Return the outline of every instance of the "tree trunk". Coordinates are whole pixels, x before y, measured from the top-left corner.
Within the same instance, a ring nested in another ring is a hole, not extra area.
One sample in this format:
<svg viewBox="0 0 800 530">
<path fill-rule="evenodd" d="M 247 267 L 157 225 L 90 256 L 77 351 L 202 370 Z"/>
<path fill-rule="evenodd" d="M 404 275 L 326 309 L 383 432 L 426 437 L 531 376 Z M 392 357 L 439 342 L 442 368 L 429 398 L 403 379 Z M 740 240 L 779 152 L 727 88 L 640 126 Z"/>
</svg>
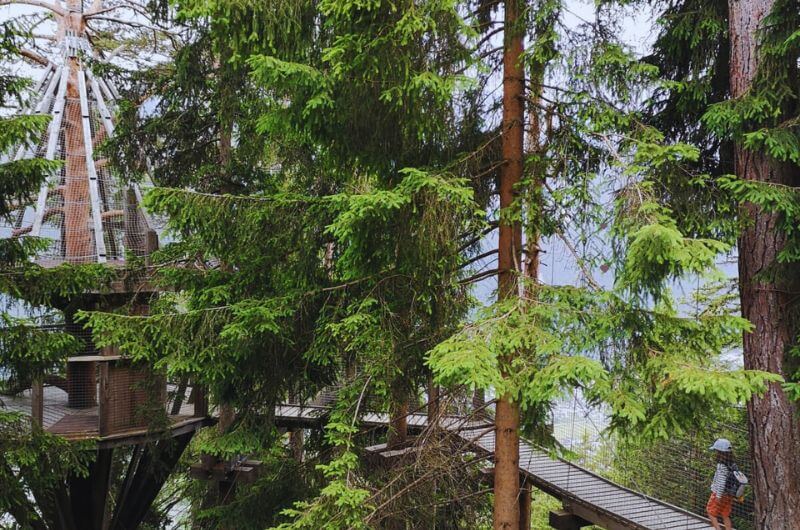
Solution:
<svg viewBox="0 0 800 530">
<path fill-rule="evenodd" d="M 87 171 L 86 148 L 84 141 L 78 77 L 78 59 L 72 56 L 67 62 L 69 73 L 64 111 L 65 145 L 65 155 L 63 191 L 64 212 L 63 216 L 62 239 L 65 251 L 65 260 L 70 263 L 84 263 L 91 260 L 95 252 L 90 227 L 90 206 L 89 181 Z M 95 237 L 102 237 L 102 234 L 95 234 Z"/>
<path fill-rule="evenodd" d="M 503 86 L 502 153 L 504 164 L 501 169 L 499 188 L 501 211 L 508 212 L 516 196 L 515 185 L 522 179 L 524 156 L 524 71 L 522 62 L 524 22 L 520 16 L 521 0 L 505 0 L 504 73 Z M 493 526 L 495 530 L 518 530 L 520 521 L 520 514 L 518 498 L 520 492 L 519 473 L 519 407 L 506 394 L 498 398 L 495 420 L 495 468 Z M 499 229 L 498 264 L 499 269 L 498 286 L 498 298 L 502 300 L 518 295 L 518 273 L 520 269 L 522 240 L 520 222 L 507 223 L 501 222 Z M 511 359 L 504 359 L 506 365 Z"/>
<path fill-rule="evenodd" d="M 409 411 L 409 403 L 408 394 L 402 386 L 402 381 L 396 381 L 392 390 L 392 405 L 391 405 L 389 429 L 387 440 L 387 448 L 390 449 L 404 447 L 408 439 L 408 424 L 407 419 Z"/>
<path fill-rule="evenodd" d="M 786 236 L 780 228 L 778 215 L 761 211 L 750 203 L 744 205 L 742 212 L 748 224 L 739 239 L 739 270 L 740 292 L 743 316 L 753 323 L 755 329 L 744 336 L 744 368 L 763 370 L 788 376 L 788 350 L 794 342 L 798 331 L 792 317 L 797 301 L 799 271 L 797 265 L 779 265 L 775 257 L 786 245 Z M 748 420 L 753 466 L 751 481 L 754 487 L 756 529 L 771 530 L 800 527 L 800 435 L 796 406 L 790 402 L 779 384 L 771 384 L 766 394 L 752 399 L 748 404 Z M 731 97 L 740 97 L 750 88 L 758 67 L 757 32 L 764 18 L 773 8 L 775 0 L 730 0 L 729 5 L 731 52 Z M 736 173 L 740 178 L 791 186 L 800 184 L 797 166 L 778 162 L 759 152 L 746 150 L 741 144 L 736 144 L 734 155 Z"/>
</svg>

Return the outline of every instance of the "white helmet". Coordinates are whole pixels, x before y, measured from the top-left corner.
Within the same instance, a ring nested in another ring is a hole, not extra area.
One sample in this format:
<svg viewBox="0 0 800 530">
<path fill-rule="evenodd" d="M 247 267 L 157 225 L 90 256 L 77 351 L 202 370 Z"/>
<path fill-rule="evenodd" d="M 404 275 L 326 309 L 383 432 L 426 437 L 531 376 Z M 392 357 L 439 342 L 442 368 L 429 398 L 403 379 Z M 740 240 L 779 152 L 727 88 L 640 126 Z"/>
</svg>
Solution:
<svg viewBox="0 0 800 530">
<path fill-rule="evenodd" d="M 714 450 L 722 452 L 731 452 L 732 449 L 732 445 L 730 441 L 721 437 L 720 439 L 717 439 L 711 447 L 709 447 L 710 450 Z"/>
</svg>

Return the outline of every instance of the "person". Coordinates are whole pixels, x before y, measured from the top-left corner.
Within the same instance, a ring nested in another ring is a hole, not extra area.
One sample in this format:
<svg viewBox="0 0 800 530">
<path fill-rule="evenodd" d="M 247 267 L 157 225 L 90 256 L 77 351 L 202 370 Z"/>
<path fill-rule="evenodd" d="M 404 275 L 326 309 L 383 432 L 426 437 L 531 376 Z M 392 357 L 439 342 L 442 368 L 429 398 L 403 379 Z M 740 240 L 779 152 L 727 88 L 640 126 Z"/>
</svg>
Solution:
<svg viewBox="0 0 800 530">
<path fill-rule="evenodd" d="M 734 530 L 730 517 L 732 509 L 733 496 L 725 492 L 729 477 L 733 471 L 732 467 L 734 463 L 732 445 L 729 440 L 721 438 L 716 440 L 709 449 L 716 452 L 716 468 L 711 487 L 711 494 L 706 508 L 712 527 L 717 530 L 721 530 L 718 520 L 721 516 L 725 530 Z"/>
</svg>

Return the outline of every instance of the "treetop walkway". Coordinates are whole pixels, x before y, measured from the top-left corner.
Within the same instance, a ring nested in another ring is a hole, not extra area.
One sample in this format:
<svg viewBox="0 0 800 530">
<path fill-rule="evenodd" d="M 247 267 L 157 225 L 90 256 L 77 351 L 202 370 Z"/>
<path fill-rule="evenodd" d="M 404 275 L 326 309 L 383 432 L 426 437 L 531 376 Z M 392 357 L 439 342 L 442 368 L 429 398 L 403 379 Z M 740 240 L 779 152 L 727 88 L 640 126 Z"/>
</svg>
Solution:
<svg viewBox="0 0 800 530">
<path fill-rule="evenodd" d="M 551 513 L 551 525 L 559 529 L 572 529 L 593 524 L 609 530 L 704 530 L 711 527 L 707 518 L 622 486 L 567 460 L 552 457 L 545 451 L 526 441 L 520 440 L 520 472 L 524 481 L 561 501 L 564 507 L 564 511 Z M 460 437 L 471 450 L 491 456 L 494 450 L 494 429 L 490 419 L 484 422 L 454 417 L 444 417 L 439 425 Z M 279 427 L 316 429 L 323 428 L 329 407 L 322 405 L 297 405 L 288 404 L 276 406 L 275 421 Z M 366 427 L 386 426 L 389 422 L 389 414 L 368 412 L 362 416 L 362 424 Z M 428 426 L 427 414 L 410 414 L 406 419 L 410 430 L 420 430 Z"/>
</svg>

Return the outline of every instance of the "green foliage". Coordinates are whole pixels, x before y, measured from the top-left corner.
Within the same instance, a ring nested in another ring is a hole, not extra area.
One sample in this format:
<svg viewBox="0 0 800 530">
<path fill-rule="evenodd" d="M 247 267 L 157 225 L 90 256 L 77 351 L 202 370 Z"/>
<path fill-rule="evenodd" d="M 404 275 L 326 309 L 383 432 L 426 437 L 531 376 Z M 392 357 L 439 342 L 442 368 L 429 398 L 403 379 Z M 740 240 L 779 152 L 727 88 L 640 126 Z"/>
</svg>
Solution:
<svg viewBox="0 0 800 530">
<path fill-rule="evenodd" d="M 119 136 L 108 148 L 132 176 L 143 172 L 142 153 L 152 158 L 158 187 L 146 196 L 146 207 L 167 218 L 175 240 L 153 256 L 154 282 L 166 289 L 147 317 L 100 313 L 81 314 L 98 340 L 168 373 L 209 385 L 214 403 L 233 405 L 240 414 L 229 432 L 202 441 L 203 451 L 223 456 L 254 452 L 276 443 L 270 419 L 274 404 L 292 394 L 303 399 L 334 380 L 344 365 L 359 366 L 359 378 L 343 391 L 325 432 L 334 456 L 320 462 L 316 497 L 293 502 L 279 528 L 368 528 L 376 509 L 373 486 L 359 467 L 357 427 L 368 394 L 371 408 L 386 410 L 416 401 L 430 371 L 448 388 L 473 387 L 510 395 L 522 405 L 527 430 L 537 429 L 552 402 L 577 387 L 594 404 L 609 404 L 615 429 L 653 439 L 684 432 L 711 408 L 742 402 L 778 378 L 758 372 L 726 370 L 717 364 L 719 354 L 739 346 L 747 322 L 736 316 L 728 295 L 709 288 L 690 316 L 672 296 L 669 285 L 695 275 L 715 281 L 714 264 L 735 240 L 733 189 L 713 178 L 727 162 L 725 141 L 711 134 L 713 116 L 691 130 L 686 124 L 724 97 L 725 63 L 706 54 L 725 48 L 723 4 L 682 3 L 664 17 L 665 31 L 677 31 L 678 39 L 660 38 L 654 58 L 644 63 L 614 37 L 621 27 L 612 7 L 602 5 L 595 23 L 566 30 L 563 2 L 546 0 L 530 4 L 521 30 L 532 45 L 523 60 L 539 93 L 530 100 L 532 139 L 517 203 L 507 211 L 495 212 L 495 178 L 502 162 L 494 123 L 493 70 L 500 62 L 491 42 L 491 6 L 481 4 L 473 19 L 471 6 L 449 0 L 277 2 L 187 0 L 175 3 L 175 19 L 190 37 L 171 62 L 135 77 L 129 98 L 140 102 L 156 90 L 161 96 L 152 113 L 131 102 L 122 106 Z M 498 219 L 520 221 L 527 236 L 563 238 L 572 249 L 602 247 L 594 256 L 574 256 L 583 270 L 586 286 L 546 286 L 524 281 L 524 295 L 471 314 L 470 278 L 482 236 Z M 598 266 L 613 267 L 614 287 L 604 288 L 590 277 Z M 641 100 L 654 90 L 654 116 L 641 110 Z M 671 51 L 692 62 L 688 68 L 670 63 Z M 784 138 L 772 145 L 792 148 Z"/>
<path fill-rule="evenodd" d="M 629 432 L 636 432 L 648 438 L 664 438 L 686 429 L 701 419 L 708 407 L 744 403 L 755 393 L 764 392 L 767 382 L 780 380 L 780 376 L 756 371 L 730 371 L 714 364 L 715 357 L 740 341 L 742 332 L 750 326 L 746 320 L 729 314 L 730 308 L 709 305 L 696 317 L 681 317 L 664 300 L 653 310 L 613 293 L 566 287 L 538 286 L 537 300 L 497 304 L 458 334 L 439 344 L 431 351 L 429 363 L 438 379 L 444 384 L 458 382 L 511 395 L 523 410 L 541 408 L 579 387 L 590 402 L 610 404 L 613 428 Z M 510 365 L 503 365 L 503 359 L 513 358 Z"/>
<path fill-rule="evenodd" d="M 37 500 L 51 494 L 50 489 L 57 486 L 70 474 L 85 475 L 91 453 L 87 449 L 87 444 L 76 444 L 35 429 L 31 429 L 29 417 L 0 410 L 0 509 L 5 514 L 10 514 L 21 528 L 25 528 L 34 523 L 40 523 L 41 516 L 34 507 L 30 494 L 34 495 Z"/>
<path fill-rule="evenodd" d="M 119 278 L 118 271 L 96 264 L 63 264 L 49 269 L 32 263 L 21 263 L 14 267 L 7 267 L 0 277 L 0 292 L 22 300 L 33 306 L 47 305 L 58 306 L 64 301 L 89 290 L 103 291 L 108 288 L 112 281 Z M 29 243 L 24 241 L 21 248 L 26 249 L 26 255 L 41 248 L 40 244 L 34 240 Z"/>
<path fill-rule="evenodd" d="M 66 357 L 79 351 L 81 345 L 75 337 L 66 333 L 52 331 L 31 326 L 29 322 L 11 317 L 6 314 L 0 314 L 0 326 L 3 331 L 0 341 L 0 368 L 4 373 L 5 379 L 4 384 L 12 387 L 21 382 L 23 388 L 29 385 L 31 380 L 35 377 L 40 377 L 49 369 L 63 361 Z"/>
<path fill-rule="evenodd" d="M 748 202 L 758 207 L 761 211 L 779 214 L 779 229 L 788 236 L 787 244 L 780 250 L 777 257 L 778 261 L 783 263 L 800 261 L 800 191 L 794 188 L 766 182 L 758 182 L 739 179 L 734 176 L 726 176 L 720 179 L 722 187 L 728 190 L 742 203 Z"/>
<path fill-rule="evenodd" d="M 717 256 L 730 248 L 720 241 L 708 239 L 687 239 L 670 223 L 665 225 L 659 224 L 650 224 L 642 227 L 630 234 L 626 258 L 622 274 L 618 280 L 623 287 L 644 287 L 656 294 L 665 279 L 677 279 L 691 273 L 703 273 L 714 268 Z"/>
<path fill-rule="evenodd" d="M 701 176 L 709 174 L 716 176 L 733 172 L 733 147 L 729 140 L 716 134 L 711 123 L 703 118 L 710 106 L 725 101 L 729 92 L 728 2 L 724 0 L 708 1 L 685 0 L 664 6 L 656 13 L 659 31 L 651 54 L 643 60 L 658 67 L 660 79 L 655 88 L 654 94 L 646 100 L 648 121 L 665 135 L 669 141 L 681 141 L 697 147 L 700 156 L 686 168 L 697 177 L 687 176 L 685 172 L 663 175 L 654 191 L 658 196 L 660 202 L 670 208 L 681 232 L 692 237 L 714 237 L 731 244 L 735 242 L 738 227 L 732 220 L 736 213 L 735 200 L 717 186 L 716 180 Z"/>
<path fill-rule="evenodd" d="M 333 408 L 325 429 L 325 436 L 329 445 L 334 448 L 335 456 L 330 462 L 317 465 L 317 469 L 323 474 L 327 482 L 314 500 L 296 502 L 293 507 L 284 510 L 283 514 L 289 521 L 276 526 L 274 530 L 308 530 L 320 528 L 325 530 L 368 529 L 367 517 L 375 508 L 370 505 L 371 495 L 370 491 L 359 485 L 356 473 L 360 465 L 353 437 L 358 431 L 357 422 L 364 411 L 362 401 L 369 379 L 363 384 L 355 381 L 341 390 L 339 403 Z"/>
<path fill-rule="evenodd" d="M 86 444 L 73 444 L 32 426 L 30 416 L 7 412 L 0 397 L 0 513 L 4 513 L 3 526 L 9 523 L 9 515 L 20 528 L 43 528 L 43 511 L 38 503 L 52 494 L 52 489 L 59 485 L 71 474 L 84 475 L 90 458 Z M 12 304 L 11 300 L 23 300 L 33 306 L 55 302 L 91 287 L 99 287 L 98 279 L 111 277 L 109 271 L 102 272 L 92 267 L 65 266 L 50 270 L 29 263 L 29 259 L 48 246 L 49 242 L 41 239 L 26 238 L 0 240 L 0 292 L 4 309 Z M 0 310 L 0 394 L 15 394 L 30 387 L 31 380 L 42 376 L 45 371 L 60 366 L 64 358 L 78 350 L 77 340 L 69 335 L 36 327 L 32 321 L 20 318 Z M 4 114 L 0 120 L 0 217 L 7 219 L 21 207 L 29 203 L 36 191 L 58 164 L 27 155 L 27 150 L 33 150 L 47 127 L 48 117 L 36 115 L 22 115 L 11 117 Z M 13 102 L 22 103 L 27 82 L 4 71 L 0 73 L 0 98 L 3 108 L 10 107 Z M 9 22 L 0 25 L 0 50 L 5 58 L 17 56 L 20 33 Z M 17 160 L 18 151 L 25 155 Z"/>
</svg>

